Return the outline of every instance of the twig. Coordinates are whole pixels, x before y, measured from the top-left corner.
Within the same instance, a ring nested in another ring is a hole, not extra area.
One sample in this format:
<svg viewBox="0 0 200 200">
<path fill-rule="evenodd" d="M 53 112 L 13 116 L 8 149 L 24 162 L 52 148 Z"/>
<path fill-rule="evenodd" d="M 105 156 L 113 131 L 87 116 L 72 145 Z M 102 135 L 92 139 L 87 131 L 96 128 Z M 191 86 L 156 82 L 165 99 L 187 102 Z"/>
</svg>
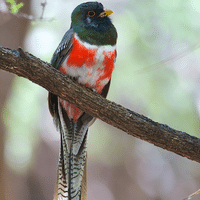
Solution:
<svg viewBox="0 0 200 200">
<path fill-rule="evenodd" d="M 54 18 L 45 18 L 41 17 L 43 18 L 39 17 L 39 18 L 32 16 L 34 15 L 29 15 L 25 13 L 14 13 L 16 14 L 10 13 L 11 14 L 19 18 L 23 18 L 31 21 L 48 21 L 49 22 L 54 20 Z"/>
<path fill-rule="evenodd" d="M 198 190 L 192 194 L 187 197 L 188 198 L 182 199 L 184 200 L 188 200 L 193 199 L 191 198 L 200 193 L 200 189 Z"/>
<path fill-rule="evenodd" d="M 44 3 L 41 3 L 42 8 L 42 12 L 40 18 L 41 19 L 43 19 L 44 11 L 47 4 L 46 0 L 45 1 Z"/>
</svg>

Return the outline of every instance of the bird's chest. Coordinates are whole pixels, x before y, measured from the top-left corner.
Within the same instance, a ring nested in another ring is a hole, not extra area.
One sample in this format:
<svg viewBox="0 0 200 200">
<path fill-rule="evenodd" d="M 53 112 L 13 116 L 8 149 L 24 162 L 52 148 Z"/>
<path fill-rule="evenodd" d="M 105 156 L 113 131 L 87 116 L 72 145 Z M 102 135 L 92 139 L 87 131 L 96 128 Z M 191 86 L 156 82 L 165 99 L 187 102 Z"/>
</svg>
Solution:
<svg viewBox="0 0 200 200">
<path fill-rule="evenodd" d="M 91 88 L 95 89 L 97 92 L 101 94 L 103 88 L 109 81 L 111 77 L 114 67 L 114 65 L 116 50 L 115 46 L 107 45 L 109 46 L 100 46 L 90 45 L 86 43 L 81 42 L 75 35 L 72 40 L 73 44 L 72 50 L 62 63 L 59 69 L 61 72 L 75 78 L 79 83 Z M 69 118 L 76 122 L 83 113 L 80 109 L 64 100 L 59 98 L 60 103 L 67 113 Z"/>
<path fill-rule="evenodd" d="M 108 82 L 111 77 L 113 69 L 114 69 L 114 63 L 116 51 L 115 47 L 111 46 L 112 45 L 100 46 L 92 45 L 82 42 L 75 37 L 73 39 L 73 46 L 71 51 L 64 61 L 63 62 L 59 70 L 63 73 L 65 73 L 75 78 L 79 83 L 88 86 L 86 87 L 94 88 L 100 94 L 103 88 Z"/>
</svg>

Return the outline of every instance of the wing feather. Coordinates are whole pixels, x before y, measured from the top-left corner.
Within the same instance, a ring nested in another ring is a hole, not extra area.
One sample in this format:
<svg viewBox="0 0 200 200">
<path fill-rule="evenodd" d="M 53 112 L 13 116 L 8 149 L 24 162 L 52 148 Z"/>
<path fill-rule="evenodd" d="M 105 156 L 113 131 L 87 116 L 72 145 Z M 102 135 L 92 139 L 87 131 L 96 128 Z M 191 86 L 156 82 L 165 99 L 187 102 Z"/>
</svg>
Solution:
<svg viewBox="0 0 200 200">
<path fill-rule="evenodd" d="M 59 67 L 62 63 L 66 56 L 71 52 L 73 44 L 72 45 L 72 40 L 74 32 L 72 28 L 68 30 L 63 37 L 59 45 L 55 51 L 51 60 L 51 63 L 54 68 L 58 69 Z"/>
</svg>

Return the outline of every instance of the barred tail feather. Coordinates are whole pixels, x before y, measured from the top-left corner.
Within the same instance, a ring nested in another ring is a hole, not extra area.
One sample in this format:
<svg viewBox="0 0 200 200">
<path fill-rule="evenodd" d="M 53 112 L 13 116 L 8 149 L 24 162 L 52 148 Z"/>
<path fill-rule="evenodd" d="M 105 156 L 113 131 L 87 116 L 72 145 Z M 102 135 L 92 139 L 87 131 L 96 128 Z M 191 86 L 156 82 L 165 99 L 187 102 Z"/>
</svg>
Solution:
<svg viewBox="0 0 200 200">
<path fill-rule="evenodd" d="M 87 175 L 86 171 L 87 167 L 87 158 L 85 162 L 85 167 L 84 168 L 82 181 L 81 190 L 81 200 L 87 200 Z"/>
<path fill-rule="evenodd" d="M 85 190 L 86 184 L 86 180 L 82 180 L 84 176 L 85 179 L 86 177 L 85 173 L 84 175 L 82 174 L 86 172 L 85 166 L 86 162 L 86 152 L 87 134 L 88 130 L 87 126 L 81 122 L 73 123 L 69 118 L 66 120 L 65 112 L 58 102 L 58 111 L 60 119 L 60 125 L 61 141 L 60 154 L 58 172 L 57 178 L 57 182 L 55 190 L 54 200 L 86 200 L 86 194 Z"/>
<path fill-rule="evenodd" d="M 62 145 L 61 144 L 60 153 L 59 162 L 58 166 L 57 177 L 57 182 L 56 182 L 54 198 L 53 200 L 63 200 L 68 199 L 68 188 L 67 184 L 68 185 L 65 172 L 64 167 L 64 161 Z"/>
</svg>

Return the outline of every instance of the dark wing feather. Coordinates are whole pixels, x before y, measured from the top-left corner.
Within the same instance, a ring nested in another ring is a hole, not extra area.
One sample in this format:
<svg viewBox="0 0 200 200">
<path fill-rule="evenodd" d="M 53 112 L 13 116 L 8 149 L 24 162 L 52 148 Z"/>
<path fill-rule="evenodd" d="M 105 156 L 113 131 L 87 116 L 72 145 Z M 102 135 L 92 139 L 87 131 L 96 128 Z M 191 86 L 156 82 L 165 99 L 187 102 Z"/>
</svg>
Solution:
<svg viewBox="0 0 200 200">
<path fill-rule="evenodd" d="M 105 98 L 107 97 L 108 91 L 110 86 L 111 78 L 107 84 L 106 84 L 102 90 L 101 95 L 102 96 Z"/>
<path fill-rule="evenodd" d="M 72 28 L 68 30 L 63 37 L 59 45 L 53 55 L 52 60 L 51 58 L 51 63 L 54 68 L 58 69 L 61 64 L 66 56 L 69 54 L 72 49 L 72 41 L 71 43 L 73 36 L 73 34 L 74 32 Z"/>
<path fill-rule="evenodd" d="M 51 64 L 54 68 L 59 69 L 59 67 L 66 57 L 71 52 L 73 44 L 72 46 L 72 42 L 73 34 L 74 32 L 72 28 L 68 30 L 63 37 L 59 45 L 55 51 L 51 60 Z M 54 119 L 56 125 L 58 128 L 59 123 L 58 118 L 59 120 L 58 107 L 58 103 L 57 96 L 51 93 L 49 93 L 48 100 L 49 104 L 49 108 L 50 112 Z"/>
</svg>

